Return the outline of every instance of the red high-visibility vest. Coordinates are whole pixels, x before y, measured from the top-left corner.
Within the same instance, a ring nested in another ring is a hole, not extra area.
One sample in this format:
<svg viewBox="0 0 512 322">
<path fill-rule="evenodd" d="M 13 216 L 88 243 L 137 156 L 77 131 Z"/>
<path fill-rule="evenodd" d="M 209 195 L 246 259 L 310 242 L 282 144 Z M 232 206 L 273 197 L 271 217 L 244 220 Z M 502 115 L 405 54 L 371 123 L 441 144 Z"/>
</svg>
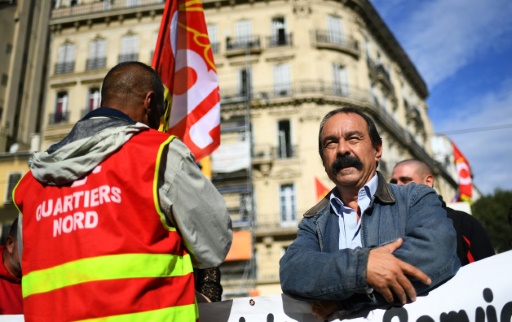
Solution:
<svg viewBox="0 0 512 322">
<path fill-rule="evenodd" d="M 198 317 L 191 260 L 176 229 L 168 226 L 159 204 L 157 181 L 162 155 L 173 138 L 166 134 L 151 130 L 136 134 L 118 151 L 99 164 L 91 173 L 69 185 L 61 186 L 44 185 L 37 181 L 30 172 L 23 177 L 13 193 L 15 202 L 22 215 L 23 239 L 22 268 L 23 272 L 22 285 L 25 321 L 60 321 L 93 320 L 107 317 L 124 321 L 196 321 Z"/>
</svg>

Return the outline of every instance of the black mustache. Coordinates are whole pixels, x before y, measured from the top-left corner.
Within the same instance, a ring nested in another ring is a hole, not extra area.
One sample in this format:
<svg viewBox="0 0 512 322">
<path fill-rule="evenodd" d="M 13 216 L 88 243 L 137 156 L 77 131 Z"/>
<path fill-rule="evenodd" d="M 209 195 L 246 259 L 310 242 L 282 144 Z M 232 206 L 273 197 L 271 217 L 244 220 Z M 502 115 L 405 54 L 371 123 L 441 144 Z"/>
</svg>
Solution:
<svg viewBox="0 0 512 322">
<path fill-rule="evenodd" d="M 342 169 L 348 167 L 354 167 L 359 170 L 362 170 L 363 166 L 363 164 L 357 157 L 349 155 L 337 155 L 336 159 L 334 161 L 331 166 L 331 169 L 333 173 L 337 173 Z"/>
</svg>

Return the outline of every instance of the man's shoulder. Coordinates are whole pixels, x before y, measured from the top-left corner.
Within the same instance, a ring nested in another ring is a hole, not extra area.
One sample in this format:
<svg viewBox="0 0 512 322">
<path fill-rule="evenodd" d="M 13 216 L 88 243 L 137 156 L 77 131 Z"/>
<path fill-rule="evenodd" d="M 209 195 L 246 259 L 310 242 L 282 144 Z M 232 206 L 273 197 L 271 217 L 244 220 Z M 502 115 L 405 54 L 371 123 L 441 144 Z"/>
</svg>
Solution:
<svg viewBox="0 0 512 322">
<path fill-rule="evenodd" d="M 414 182 L 412 182 L 406 185 L 400 185 L 388 183 L 387 185 L 394 194 L 398 194 L 411 196 L 416 195 L 422 195 L 430 193 L 434 193 L 437 199 L 437 194 L 434 189 L 424 184 L 418 184 Z"/>
<path fill-rule="evenodd" d="M 473 216 L 463 211 L 457 210 L 454 209 L 449 207 L 445 207 L 447 214 L 447 216 L 455 223 L 459 222 L 462 224 L 476 226 L 474 225 L 481 226 L 480 222 Z"/>
<path fill-rule="evenodd" d="M 306 218 L 311 218 L 315 216 L 316 215 L 327 206 L 328 206 L 330 202 L 329 200 L 330 193 L 329 193 L 321 200 L 315 205 L 311 208 L 305 212 L 303 216 Z"/>
</svg>

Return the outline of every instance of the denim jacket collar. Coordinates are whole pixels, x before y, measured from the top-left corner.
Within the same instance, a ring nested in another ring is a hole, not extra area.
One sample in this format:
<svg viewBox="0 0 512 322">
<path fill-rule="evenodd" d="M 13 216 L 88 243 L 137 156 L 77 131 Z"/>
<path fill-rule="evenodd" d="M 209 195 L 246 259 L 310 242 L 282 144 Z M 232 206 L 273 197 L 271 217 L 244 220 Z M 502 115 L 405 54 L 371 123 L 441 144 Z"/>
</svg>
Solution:
<svg viewBox="0 0 512 322">
<path fill-rule="evenodd" d="M 395 198 L 388 186 L 383 175 L 377 170 L 378 181 L 378 185 L 373 199 L 369 207 L 372 207 L 374 202 L 377 200 L 381 203 L 386 204 L 392 204 L 396 202 Z M 323 199 L 305 213 L 303 216 L 307 218 L 313 217 L 325 208 L 329 206 L 329 198 L 330 194 L 335 192 L 336 187 L 334 187 Z"/>
</svg>

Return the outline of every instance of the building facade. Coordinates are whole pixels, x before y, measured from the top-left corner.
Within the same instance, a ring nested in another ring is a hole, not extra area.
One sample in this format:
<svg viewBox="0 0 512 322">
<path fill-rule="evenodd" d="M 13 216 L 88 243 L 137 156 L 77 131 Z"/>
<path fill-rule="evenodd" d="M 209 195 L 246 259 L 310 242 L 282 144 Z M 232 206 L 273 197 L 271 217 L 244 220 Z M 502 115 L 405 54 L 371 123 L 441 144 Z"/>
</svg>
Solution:
<svg viewBox="0 0 512 322">
<path fill-rule="evenodd" d="M 316 183 L 330 190 L 333 186 L 323 169 L 318 152 L 318 123 L 328 111 L 343 106 L 353 106 L 373 116 L 383 140 L 383 157 L 378 169 L 389 179 L 394 163 L 407 158 L 417 158 L 426 161 L 435 171 L 438 191 L 447 198 L 453 197 L 457 185 L 451 174 L 434 159 L 430 141 L 433 131 L 427 112 L 428 90 L 422 77 L 369 1 L 365 0 L 204 0 L 203 4 L 220 84 L 221 96 L 221 148 L 212 155 L 212 180 L 224 197 L 234 222 L 236 248 L 222 267 L 225 298 L 280 293 L 278 262 L 288 245 L 294 240 L 302 214 L 316 203 L 323 191 L 316 189 Z M 113 1 L 59 0 L 52 11 L 51 22 L 50 66 L 43 119 L 42 149 L 63 138 L 83 115 L 98 106 L 101 81 L 108 70 L 120 61 L 135 60 L 150 64 L 155 46 L 164 5 L 161 0 L 119 0 Z"/>
<path fill-rule="evenodd" d="M 0 151 L 0 223 L 2 227 L 2 238 L 7 233 L 12 221 L 17 215 L 17 211 L 12 203 L 11 192 L 17 182 L 22 175 L 28 171 L 28 161 L 31 153 L 39 149 L 41 128 L 41 119 L 45 90 L 49 21 L 52 1 L 24 0 L 2 0 L 0 4 Z"/>
</svg>

